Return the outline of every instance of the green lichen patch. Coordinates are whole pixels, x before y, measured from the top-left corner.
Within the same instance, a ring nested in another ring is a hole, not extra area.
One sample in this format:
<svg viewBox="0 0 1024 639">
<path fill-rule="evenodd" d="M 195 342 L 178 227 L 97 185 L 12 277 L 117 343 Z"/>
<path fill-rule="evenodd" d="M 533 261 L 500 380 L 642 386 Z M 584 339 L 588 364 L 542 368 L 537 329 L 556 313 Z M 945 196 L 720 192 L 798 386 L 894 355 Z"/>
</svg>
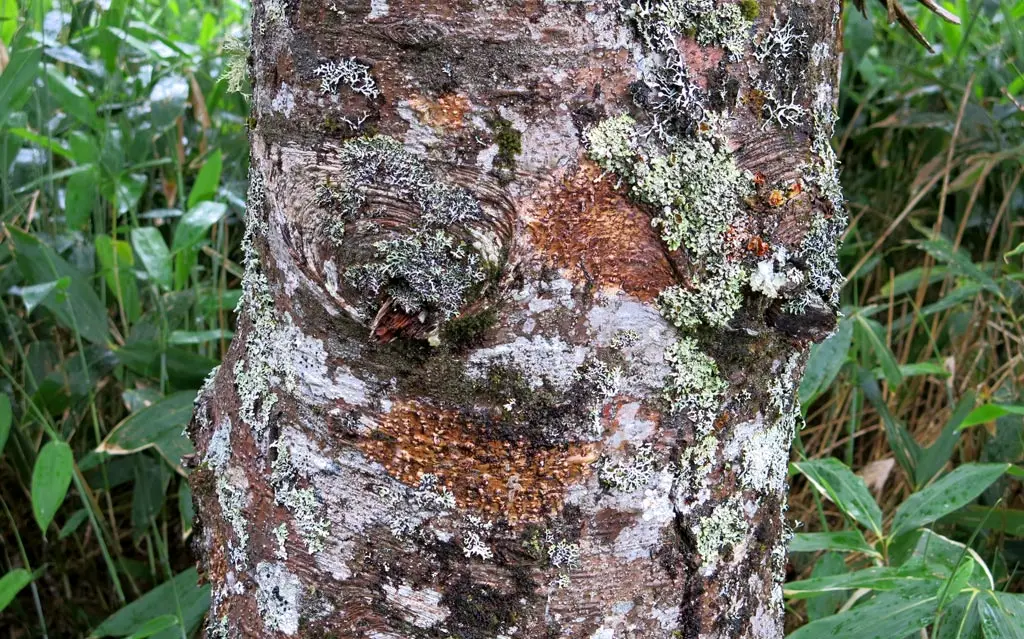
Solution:
<svg viewBox="0 0 1024 639">
<path fill-rule="evenodd" d="M 721 328 L 727 326 L 743 302 L 742 288 L 746 275 L 745 269 L 737 263 L 727 262 L 694 276 L 688 286 L 672 286 L 662 291 L 658 299 L 658 306 L 665 318 L 679 328 L 690 329 L 703 325 L 715 328 Z"/>
<path fill-rule="evenodd" d="M 274 489 L 276 502 L 286 508 L 292 515 L 300 535 L 307 545 L 307 551 L 312 554 L 322 551 L 326 546 L 326 541 L 329 537 L 331 528 L 330 520 L 323 516 L 323 506 L 320 502 L 313 487 L 298 487 L 298 471 L 292 462 L 290 453 L 287 447 L 278 442 L 273 446 L 277 454 L 272 464 L 271 483 Z M 284 529 L 284 538 L 287 539 L 287 529 Z M 279 543 L 283 548 L 283 543 L 279 537 Z"/>
<path fill-rule="evenodd" d="M 728 501 L 716 506 L 710 514 L 696 519 L 691 529 L 696 540 L 697 551 L 702 561 L 701 570 L 704 574 L 711 574 L 717 567 L 722 558 L 745 540 L 749 530 L 749 525 L 739 504 L 734 501 Z"/>
<path fill-rule="evenodd" d="M 640 446 L 632 456 L 624 459 L 605 458 L 601 462 L 598 472 L 598 477 L 601 483 L 611 489 L 626 493 L 635 492 L 649 485 L 656 472 L 656 458 L 652 445 L 644 443 Z"/>
<path fill-rule="evenodd" d="M 726 382 L 720 377 L 718 367 L 713 359 L 700 350 L 696 340 L 691 337 L 683 337 L 668 349 L 665 356 L 671 371 L 665 381 L 664 398 L 668 401 L 671 411 L 684 413 L 691 419 L 699 436 L 704 436 L 710 433 L 713 428 L 715 419 L 721 406 L 722 396 L 727 387 Z"/>
</svg>

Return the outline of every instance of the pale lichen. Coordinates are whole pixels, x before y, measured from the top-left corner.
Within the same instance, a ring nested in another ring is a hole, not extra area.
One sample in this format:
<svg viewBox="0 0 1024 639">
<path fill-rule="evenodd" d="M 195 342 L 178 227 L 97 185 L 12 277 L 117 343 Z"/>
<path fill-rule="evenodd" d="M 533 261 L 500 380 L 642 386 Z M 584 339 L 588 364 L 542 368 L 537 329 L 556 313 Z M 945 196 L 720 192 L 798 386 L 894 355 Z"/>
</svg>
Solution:
<svg viewBox="0 0 1024 639">
<path fill-rule="evenodd" d="M 322 551 L 330 534 L 330 520 L 323 516 L 323 507 L 313 487 L 298 488 L 298 470 L 291 461 L 289 449 L 278 442 L 273 445 L 278 453 L 272 464 L 271 483 L 275 492 L 275 501 L 286 508 L 292 515 L 300 535 L 306 543 L 308 552 L 312 554 Z"/>
<path fill-rule="evenodd" d="M 656 471 L 656 458 L 653 448 L 650 444 L 646 443 L 640 445 L 633 456 L 623 459 L 603 458 L 598 473 L 598 478 L 602 484 L 612 489 L 626 493 L 634 492 L 647 486 L 653 478 Z"/>
<path fill-rule="evenodd" d="M 727 326 L 743 302 L 742 288 L 746 274 L 744 269 L 739 263 L 726 262 L 718 266 L 710 268 L 705 272 L 696 274 L 691 278 L 689 286 L 672 286 L 659 293 L 658 306 L 665 318 L 679 328 L 690 329 L 702 325 L 718 328 Z"/>
<path fill-rule="evenodd" d="M 321 78 L 320 90 L 322 94 L 335 94 L 341 85 L 347 86 L 353 91 L 373 100 L 380 96 L 380 90 L 370 71 L 370 67 L 359 62 L 354 58 L 347 58 L 336 62 L 328 60 L 320 65 L 315 69 L 314 74 Z"/>
<path fill-rule="evenodd" d="M 724 553 L 740 544 L 745 540 L 749 530 L 749 524 L 741 507 L 731 500 L 718 505 L 706 516 L 695 518 L 691 530 L 695 537 L 697 550 L 702 562 L 700 571 L 704 574 L 714 573 Z"/>
<path fill-rule="evenodd" d="M 722 401 L 722 395 L 728 386 L 720 376 L 718 366 L 713 359 L 701 351 L 695 339 L 685 336 L 667 350 L 665 357 L 670 366 L 671 371 L 665 382 L 664 398 L 669 402 L 671 410 L 686 414 L 693 423 L 698 435 L 703 436 L 711 431 Z"/>
</svg>

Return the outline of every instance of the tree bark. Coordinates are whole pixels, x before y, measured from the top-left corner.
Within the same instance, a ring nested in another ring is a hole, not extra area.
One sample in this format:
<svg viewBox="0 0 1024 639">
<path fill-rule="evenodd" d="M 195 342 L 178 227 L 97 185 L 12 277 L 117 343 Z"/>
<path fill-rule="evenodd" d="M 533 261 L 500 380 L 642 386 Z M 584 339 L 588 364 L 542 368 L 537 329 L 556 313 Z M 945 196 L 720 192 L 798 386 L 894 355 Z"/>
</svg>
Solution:
<svg viewBox="0 0 1024 639">
<path fill-rule="evenodd" d="M 200 394 L 189 432 L 196 445 L 191 476 L 200 528 L 195 545 L 214 595 L 206 631 L 208 637 L 527 638 L 781 637 L 788 523 L 785 518 L 789 448 L 801 416 L 795 395 L 808 346 L 834 329 L 841 278 L 836 269 L 836 244 L 846 223 L 830 140 L 836 99 L 840 5 L 834 0 L 460 0 L 257 0 L 253 5 L 251 171 L 243 299 L 232 349 Z"/>
</svg>

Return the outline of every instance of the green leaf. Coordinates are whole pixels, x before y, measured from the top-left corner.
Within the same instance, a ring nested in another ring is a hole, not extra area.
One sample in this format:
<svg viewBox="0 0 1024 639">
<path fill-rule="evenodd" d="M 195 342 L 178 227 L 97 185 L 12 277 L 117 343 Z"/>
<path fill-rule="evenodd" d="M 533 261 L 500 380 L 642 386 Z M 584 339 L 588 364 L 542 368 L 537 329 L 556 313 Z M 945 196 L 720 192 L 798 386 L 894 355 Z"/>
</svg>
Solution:
<svg viewBox="0 0 1024 639">
<path fill-rule="evenodd" d="M 908 497 L 897 509 L 893 523 L 891 535 L 895 537 L 936 520 L 970 503 L 988 487 L 1006 472 L 1010 464 L 986 464 L 968 463 L 958 467 L 932 484 Z"/>
<path fill-rule="evenodd" d="M 198 585 L 198 573 L 194 567 L 185 571 L 150 591 L 137 600 L 122 608 L 109 617 L 91 633 L 91 637 L 128 636 L 140 631 L 155 619 L 168 615 L 176 615 L 180 604 L 187 636 L 197 627 L 209 606 L 210 598 L 210 586 L 206 584 L 202 586 Z"/>
<path fill-rule="evenodd" d="M 7 230 L 13 241 L 19 268 L 31 284 L 51 282 L 66 277 L 70 280 L 64 301 L 49 299 L 43 301 L 42 305 L 52 312 L 61 323 L 73 330 L 77 329 L 85 340 L 98 344 L 106 344 L 108 336 L 106 310 L 91 286 L 87 277 L 60 257 L 48 246 L 35 237 L 8 225 Z"/>
<path fill-rule="evenodd" d="M 979 603 L 979 611 L 981 618 L 981 623 L 986 639 L 1024 639 L 1024 595 L 999 592 L 986 592 L 986 596 L 982 597 Z"/>
<path fill-rule="evenodd" d="M 182 526 L 182 539 L 187 539 L 192 531 L 195 517 L 192 493 L 188 481 L 180 481 L 178 491 L 178 505 Z"/>
<path fill-rule="evenodd" d="M 103 271 L 103 275 L 109 288 L 122 305 L 128 320 L 133 322 L 141 315 L 142 309 L 133 269 L 134 263 L 132 248 L 127 242 L 120 240 L 113 240 L 107 235 L 101 234 L 95 236 L 95 244 L 98 258 Z"/>
<path fill-rule="evenodd" d="M 915 470 L 915 485 L 922 486 L 926 484 L 939 473 L 949 460 L 960 437 L 959 433 L 961 424 L 971 410 L 975 402 L 975 396 L 973 392 L 968 392 L 961 399 L 955 408 L 953 413 L 932 445 L 921 450 Z"/>
<path fill-rule="evenodd" d="M 28 570 L 22 569 L 14 569 L 4 575 L 0 580 L 0 613 L 4 610 L 21 590 L 29 584 L 33 580 L 33 575 Z"/>
<path fill-rule="evenodd" d="M 932 583 L 936 588 L 943 582 L 921 567 L 900 567 L 878 566 L 847 573 L 796 581 L 785 584 L 784 595 L 795 600 L 808 598 L 831 592 L 861 589 L 884 591 L 900 589 L 911 583 Z"/>
<path fill-rule="evenodd" d="M 938 605 L 938 590 L 941 585 L 928 583 L 911 586 L 890 592 L 878 593 L 868 601 L 851 609 L 832 616 L 809 623 L 789 635 L 788 639 L 903 639 L 926 627 L 933 621 Z"/>
<path fill-rule="evenodd" d="M 222 169 L 222 154 L 219 148 L 208 158 L 198 173 L 187 201 L 188 208 L 192 209 L 202 201 L 211 199 L 216 193 L 220 180 Z"/>
<path fill-rule="evenodd" d="M 962 582 L 977 588 L 991 588 L 995 585 L 992 575 L 984 561 L 977 552 L 964 544 L 953 540 L 927 529 L 919 529 L 913 534 L 906 535 L 890 545 L 889 563 L 906 568 L 919 568 L 927 571 L 943 581 L 960 577 Z"/>
<path fill-rule="evenodd" d="M 847 598 L 846 591 L 835 591 L 807 599 L 805 605 L 808 621 L 814 621 L 834 614 Z M 810 576 L 814 578 L 819 578 L 843 574 L 849 572 L 842 554 L 835 552 L 827 552 L 816 560 Z"/>
<path fill-rule="evenodd" d="M 31 498 L 34 516 L 44 535 L 56 512 L 63 502 L 69 487 L 74 469 L 74 457 L 70 447 L 66 443 L 59 441 L 50 441 L 41 450 L 36 460 L 31 481 Z"/>
<path fill-rule="evenodd" d="M 4 393 L 0 393 L 0 455 L 2 455 L 12 426 L 13 416 L 10 400 L 8 395 Z"/>
<path fill-rule="evenodd" d="M 58 535 L 58 539 L 63 540 L 75 533 L 75 531 L 88 519 L 88 512 L 83 508 L 74 512 L 67 520 L 60 530 Z"/>
<path fill-rule="evenodd" d="M 186 475 L 180 461 L 182 456 L 194 452 L 192 444 L 181 432 L 188 423 L 193 411 L 193 402 L 196 395 L 196 391 L 183 391 L 171 395 L 129 416 L 115 427 L 96 450 L 111 455 L 126 455 L 150 448 L 154 448 L 179 474 Z"/>
<path fill-rule="evenodd" d="M 894 454 L 895 458 L 908 477 L 913 480 L 916 476 L 916 468 L 921 451 L 920 447 L 903 425 L 895 420 L 883 398 L 878 383 L 868 371 L 861 371 L 858 377 L 860 385 L 865 396 L 878 412 L 882 418 L 887 437 L 887 441 Z"/>
<path fill-rule="evenodd" d="M 168 343 L 178 345 L 195 345 L 222 340 L 220 339 L 230 340 L 234 335 L 233 331 L 225 329 L 215 329 L 217 330 L 197 331 L 173 331 L 168 339 Z"/>
<path fill-rule="evenodd" d="M 174 264 L 174 284 L 176 289 L 184 289 L 188 281 L 189 275 L 197 260 L 199 244 L 205 239 L 211 227 L 223 218 L 227 211 L 227 205 L 203 200 L 181 218 L 176 226 L 172 246 L 172 251 L 175 255 Z"/>
<path fill-rule="evenodd" d="M 98 190 L 96 185 L 97 179 L 94 171 L 73 174 L 67 181 L 65 196 L 65 207 L 66 221 L 69 228 L 79 230 L 83 229 L 89 224 L 95 203 L 98 196 Z"/>
<path fill-rule="evenodd" d="M 132 245 L 139 259 L 151 280 L 164 289 L 170 289 L 172 282 L 172 265 L 170 253 L 159 229 L 152 227 L 142 227 L 132 229 L 131 234 Z"/>
<path fill-rule="evenodd" d="M 46 65 L 45 81 L 51 95 L 56 98 L 56 107 L 90 128 L 99 131 L 103 131 L 103 123 L 96 115 L 96 107 L 88 97 L 78 86 L 75 80 L 64 75 L 54 65 Z"/>
<path fill-rule="evenodd" d="M 1024 405 L 986 403 L 977 407 L 969 413 L 959 426 L 959 430 L 963 430 L 981 424 L 991 422 L 1006 415 L 1024 415 Z"/>
<path fill-rule="evenodd" d="M 143 624 L 131 635 L 129 639 L 145 639 L 154 635 L 162 631 L 178 627 L 178 621 L 176 615 L 168 614 L 154 618 Z"/>
<path fill-rule="evenodd" d="M 951 242 L 944 236 L 940 236 L 921 241 L 921 246 L 926 252 L 938 261 L 944 263 L 964 276 L 980 284 L 986 289 L 994 293 L 1000 293 L 999 285 L 986 273 L 972 262 L 969 254 L 961 248 L 955 250 Z"/>
<path fill-rule="evenodd" d="M 0 39 L 6 45 L 10 45 L 18 24 L 18 4 L 16 0 L 0 0 Z"/>
<path fill-rule="evenodd" d="M 859 530 L 845 530 L 834 532 L 804 533 L 796 533 L 790 543 L 789 552 L 815 552 L 820 551 L 859 552 L 874 556 L 881 556 L 865 539 Z"/>
<path fill-rule="evenodd" d="M 9 291 L 13 294 L 21 297 L 27 313 L 31 313 L 41 304 L 52 297 L 56 298 L 56 294 L 59 290 L 63 295 L 70 284 L 70 279 L 65 277 L 57 280 L 21 287 L 12 287 Z M 62 300 L 55 300 L 61 303 Z"/>
<path fill-rule="evenodd" d="M 890 386 L 895 387 L 902 383 L 902 374 L 898 364 L 890 349 L 885 343 L 881 336 L 886 333 L 881 324 L 858 313 L 852 316 L 858 323 L 858 333 L 866 338 L 880 365 L 884 375 Z"/>
<path fill-rule="evenodd" d="M 984 529 L 993 530 L 1017 537 L 1024 537 L 1024 510 L 1018 509 L 996 508 L 981 506 L 967 506 L 942 518 L 941 523 L 946 524 L 955 524 L 970 530 L 980 527 Z"/>
<path fill-rule="evenodd" d="M 800 404 L 806 405 L 827 389 L 838 374 L 845 363 L 851 345 L 854 325 L 848 318 L 843 318 L 839 323 L 836 333 L 823 342 L 812 345 L 804 376 L 799 389 Z"/>
<path fill-rule="evenodd" d="M 868 490 L 862 478 L 857 476 L 839 460 L 834 458 L 795 462 L 794 466 L 822 493 L 834 502 L 846 514 L 868 528 L 878 536 L 882 536 L 882 512 Z"/>
<path fill-rule="evenodd" d="M 39 73 L 39 67 L 42 57 L 42 47 L 28 48 L 12 47 L 12 53 L 7 65 L 0 75 L 0 113 L 5 114 L 10 112 L 12 106 L 23 90 L 29 87 Z"/>
<path fill-rule="evenodd" d="M 227 206 L 222 203 L 205 201 L 198 204 L 183 215 L 176 225 L 172 245 L 172 252 L 176 253 L 187 248 L 194 248 L 203 240 L 212 226 L 223 218 L 227 211 Z"/>
</svg>

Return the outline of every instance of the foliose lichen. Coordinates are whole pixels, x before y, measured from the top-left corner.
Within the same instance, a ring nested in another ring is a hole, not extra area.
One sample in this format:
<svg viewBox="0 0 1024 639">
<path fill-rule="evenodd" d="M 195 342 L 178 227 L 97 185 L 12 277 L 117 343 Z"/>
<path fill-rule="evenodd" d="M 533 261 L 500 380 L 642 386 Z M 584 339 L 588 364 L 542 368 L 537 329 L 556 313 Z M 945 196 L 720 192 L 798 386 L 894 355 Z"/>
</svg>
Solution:
<svg viewBox="0 0 1024 639">
<path fill-rule="evenodd" d="M 695 274 L 688 286 L 672 286 L 663 290 L 658 297 L 658 306 L 664 317 L 678 328 L 691 329 L 701 325 L 718 328 L 727 326 L 743 302 L 742 288 L 746 274 L 745 269 L 738 263 L 725 261 L 720 265 L 709 268 L 704 272 Z"/>
<path fill-rule="evenodd" d="M 620 459 L 604 458 L 598 470 L 598 479 L 604 485 L 612 489 L 626 493 L 634 492 L 647 486 L 655 475 L 656 470 L 656 458 L 653 448 L 650 444 L 646 443 L 639 446 L 635 453 L 630 458 Z"/>
<path fill-rule="evenodd" d="M 370 67 L 359 62 L 354 58 L 348 58 L 335 62 L 330 60 L 322 63 L 314 70 L 314 74 L 321 78 L 320 91 L 325 95 L 337 93 L 339 86 L 343 85 L 348 87 L 353 91 L 370 99 L 374 99 L 380 96 L 380 90 L 370 71 Z"/>
<path fill-rule="evenodd" d="M 665 383 L 664 398 L 668 401 L 671 410 L 686 414 L 693 423 L 699 436 L 707 435 L 712 429 L 722 401 L 722 395 L 728 386 L 720 376 L 717 363 L 710 357 L 700 350 L 696 340 L 691 337 L 683 337 L 667 350 L 665 358 L 671 369 Z"/>
<path fill-rule="evenodd" d="M 749 525 L 741 507 L 735 500 L 730 500 L 716 506 L 708 516 L 695 518 L 691 529 L 695 537 L 697 550 L 702 561 L 701 572 L 705 574 L 712 574 L 721 560 L 723 554 L 729 548 L 733 548 L 745 540 L 749 529 Z"/>
<path fill-rule="evenodd" d="M 286 508 L 292 515 L 302 538 L 306 543 L 308 552 L 312 554 L 322 551 L 326 546 L 326 541 L 330 534 L 331 525 L 330 520 L 323 516 L 323 507 L 313 487 L 298 488 L 298 471 L 292 462 L 290 453 L 288 448 L 277 441 L 273 446 L 277 450 L 277 455 L 272 464 L 271 483 L 275 492 L 275 501 Z"/>
</svg>

